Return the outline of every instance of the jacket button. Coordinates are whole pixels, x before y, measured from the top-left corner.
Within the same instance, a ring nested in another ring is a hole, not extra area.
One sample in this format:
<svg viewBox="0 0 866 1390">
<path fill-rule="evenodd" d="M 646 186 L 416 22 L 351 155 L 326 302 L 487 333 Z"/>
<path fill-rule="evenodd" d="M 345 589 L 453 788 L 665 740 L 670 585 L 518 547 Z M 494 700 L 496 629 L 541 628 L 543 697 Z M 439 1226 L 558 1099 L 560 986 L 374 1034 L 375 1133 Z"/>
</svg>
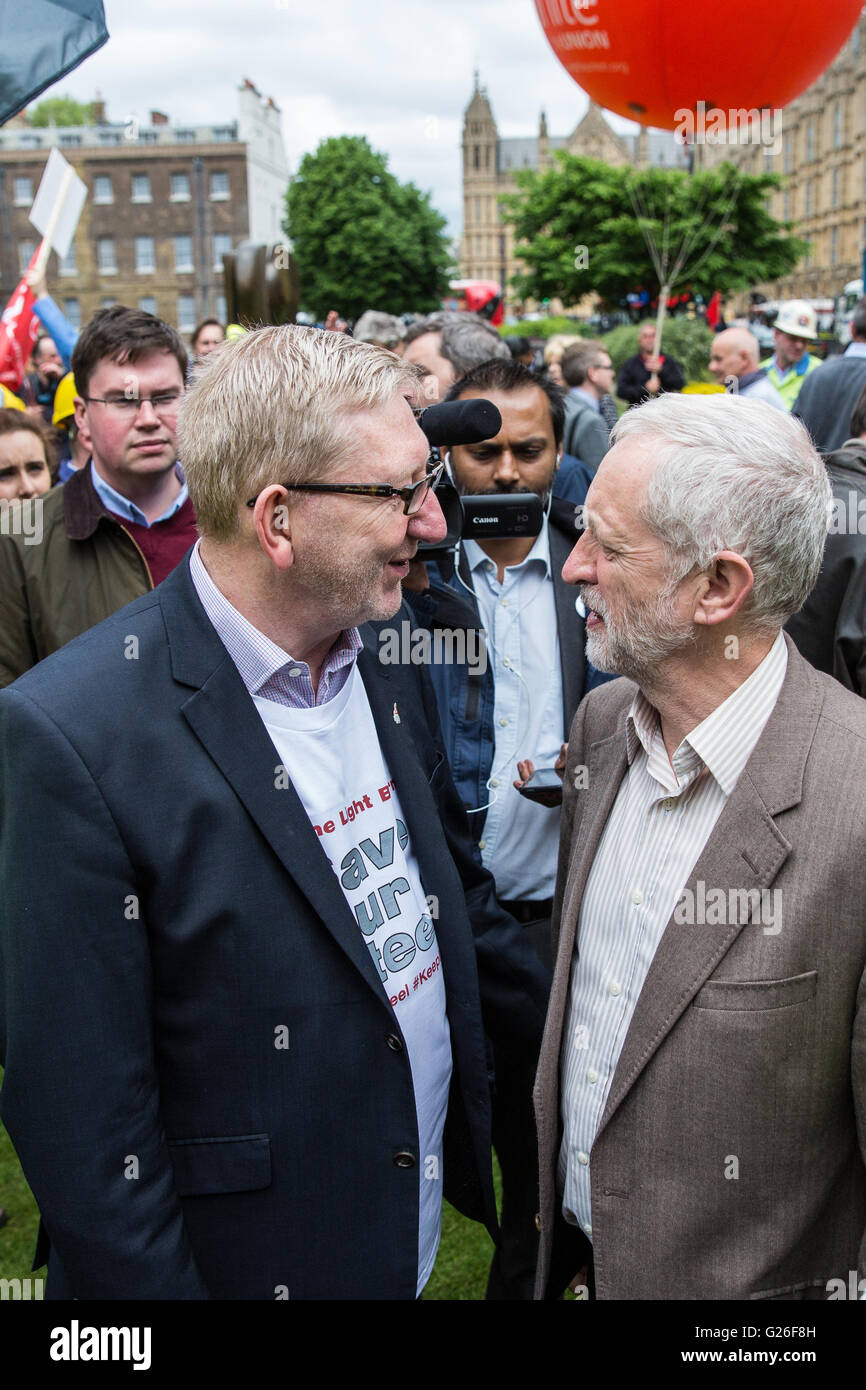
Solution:
<svg viewBox="0 0 866 1390">
<path fill-rule="evenodd" d="M 386 1037 L 386 1043 L 391 1050 L 396 1053 L 401 1053 L 403 1050 L 403 1044 L 399 1036 L 392 1034 L 388 1034 Z"/>
<path fill-rule="evenodd" d="M 542 1227 L 541 1217 L 541 1213 L 536 1213 L 535 1218 L 535 1225 L 536 1229 L 540 1232 Z"/>
<path fill-rule="evenodd" d="M 396 1167 L 410 1169 L 414 1167 L 416 1162 L 415 1156 L 410 1151 L 399 1151 L 393 1155 L 393 1162 Z"/>
</svg>

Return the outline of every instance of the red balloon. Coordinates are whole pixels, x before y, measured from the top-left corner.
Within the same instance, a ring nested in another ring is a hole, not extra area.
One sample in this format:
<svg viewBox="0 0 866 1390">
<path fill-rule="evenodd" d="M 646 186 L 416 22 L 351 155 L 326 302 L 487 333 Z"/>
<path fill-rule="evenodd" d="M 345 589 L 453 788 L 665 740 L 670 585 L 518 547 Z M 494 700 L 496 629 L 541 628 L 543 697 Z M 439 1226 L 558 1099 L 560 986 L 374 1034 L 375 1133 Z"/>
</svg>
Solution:
<svg viewBox="0 0 866 1390">
<path fill-rule="evenodd" d="M 649 126 L 674 129 L 683 124 L 683 110 L 729 110 L 782 108 L 803 92 L 830 64 L 854 28 L 862 9 L 862 0 L 786 0 L 780 5 L 756 0 L 534 0 L 543 29 L 557 57 L 576 82 L 601 106 Z"/>
</svg>

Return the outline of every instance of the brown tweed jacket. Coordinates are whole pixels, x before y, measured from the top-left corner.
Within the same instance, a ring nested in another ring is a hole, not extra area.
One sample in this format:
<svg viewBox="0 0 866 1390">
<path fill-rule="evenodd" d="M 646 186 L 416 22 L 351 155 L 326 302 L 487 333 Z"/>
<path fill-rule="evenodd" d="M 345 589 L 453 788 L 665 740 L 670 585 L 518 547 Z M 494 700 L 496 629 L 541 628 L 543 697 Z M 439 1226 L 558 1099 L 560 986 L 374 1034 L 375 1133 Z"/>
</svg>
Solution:
<svg viewBox="0 0 866 1390">
<path fill-rule="evenodd" d="M 828 1281 L 866 1272 L 866 702 L 806 664 L 788 639 L 788 668 L 778 702 L 686 885 L 781 891 L 782 929 L 773 935 L 748 918 L 721 926 L 668 923 L 640 994 L 591 1153 L 592 1229 L 597 1297 L 611 1299 L 828 1298 Z M 561 1197 L 555 1180 L 560 1137 L 560 1057 L 582 892 L 626 765 L 625 719 L 636 687 L 622 678 L 589 693 L 575 716 L 568 751 L 558 879 L 553 915 L 556 967 L 535 1092 L 540 1151 L 541 1242 L 536 1297 L 544 1297 Z M 574 790 L 574 768 L 586 766 L 586 789 Z"/>
</svg>

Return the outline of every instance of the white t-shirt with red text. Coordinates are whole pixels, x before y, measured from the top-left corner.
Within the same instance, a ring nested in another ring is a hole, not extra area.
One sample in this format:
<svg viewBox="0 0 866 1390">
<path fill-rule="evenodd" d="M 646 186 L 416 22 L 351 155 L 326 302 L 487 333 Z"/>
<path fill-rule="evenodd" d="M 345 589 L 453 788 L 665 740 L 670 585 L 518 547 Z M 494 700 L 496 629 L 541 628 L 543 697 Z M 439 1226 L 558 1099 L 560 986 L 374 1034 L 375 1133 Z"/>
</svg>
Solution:
<svg viewBox="0 0 866 1390">
<path fill-rule="evenodd" d="M 297 709 L 260 698 L 254 700 L 284 768 L 315 829 L 371 955 L 402 1032 L 412 1072 L 420 1147 L 419 1265 L 418 1292 L 424 1287 L 435 1261 L 441 1228 L 442 1143 L 452 1065 L 443 976 L 434 919 L 422 886 L 419 869 L 391 775 L 383 756 L 363 682 L 355 666 L 341 691 L 324 705 Z"/>
</svg>

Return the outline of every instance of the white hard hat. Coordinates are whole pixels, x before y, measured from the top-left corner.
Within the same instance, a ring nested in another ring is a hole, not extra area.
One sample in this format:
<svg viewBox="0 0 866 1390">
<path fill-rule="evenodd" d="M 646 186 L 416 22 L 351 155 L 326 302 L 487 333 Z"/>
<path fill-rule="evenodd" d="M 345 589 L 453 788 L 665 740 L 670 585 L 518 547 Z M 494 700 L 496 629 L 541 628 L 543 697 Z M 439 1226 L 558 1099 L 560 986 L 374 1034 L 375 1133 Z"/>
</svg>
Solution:
<svg viewBox="0 0 866 1390">
<path fill-rule="evenodd" d="M 774 324 L 775 328 L 792 336 L 810 340 L 817 340 L 817 314 L 813 307 L 805 300 L 792 300 L 784 302 L 781 306 Z"/>
</svg>

